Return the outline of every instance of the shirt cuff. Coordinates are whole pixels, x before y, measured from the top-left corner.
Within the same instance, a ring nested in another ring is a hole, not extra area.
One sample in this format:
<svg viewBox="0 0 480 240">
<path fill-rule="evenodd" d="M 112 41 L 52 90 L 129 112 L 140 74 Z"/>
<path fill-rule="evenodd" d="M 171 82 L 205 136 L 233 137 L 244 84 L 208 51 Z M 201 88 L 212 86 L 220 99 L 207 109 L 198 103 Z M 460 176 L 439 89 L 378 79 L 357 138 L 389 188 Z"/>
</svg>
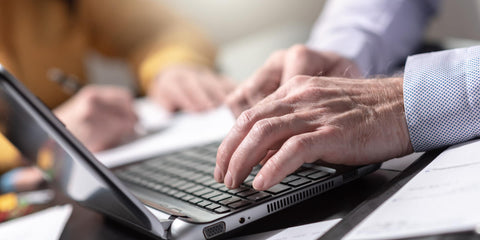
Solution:
<svg viewBox="0 0 480 240">
<path fill-rule="evenodd" d="M 404 102 L 408 128 L 411 142 L 415 151 L 425 151 L 466 141 L 476 137 L 480 135 L 480 47 L 472 47 L 411 56 L 407 60 L 404 78 Z"/>
</svg>

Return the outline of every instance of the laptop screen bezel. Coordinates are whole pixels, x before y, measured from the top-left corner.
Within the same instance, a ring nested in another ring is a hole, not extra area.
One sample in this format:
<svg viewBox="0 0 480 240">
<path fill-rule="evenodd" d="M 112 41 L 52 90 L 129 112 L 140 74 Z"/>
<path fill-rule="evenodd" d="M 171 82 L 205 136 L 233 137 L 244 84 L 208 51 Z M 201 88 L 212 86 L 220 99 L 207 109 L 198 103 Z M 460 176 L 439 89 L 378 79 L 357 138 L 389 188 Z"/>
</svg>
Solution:
<svg viewBox="0 0 480 240">
<path fill-rule="evenodd" d="M 95 210 L 123 223 L 138 229 L 144 230 L 154 235 L 163 235 L 168 231 L 153 214 L 145 208 L 145 206 L 132 194 L 128 190 L 114 174 L 97 160 L 65 127 L 44 104 L 0 65 L 0 85 L 12 98 L 20 106 L 34 119 L 41 122 L 40 126 L 48 133 L 54 133 L 56 140 L 61 141 L 62 145 L 67 145 L 70 151 L 74 151 L 77 158 L 81 160 L 88 168 L 92 174 L 102 180 L 111 192 L 110 196 L 115 198 L 114 202 L 122 204 L 117 211 L 128 211 L 128 213 L 105 211 L 105 209 L 97 208 L 94 202 L 82 202 L 81 205 Z M 129 219 L 124 216 L 135 216 Z"/>
</svg>

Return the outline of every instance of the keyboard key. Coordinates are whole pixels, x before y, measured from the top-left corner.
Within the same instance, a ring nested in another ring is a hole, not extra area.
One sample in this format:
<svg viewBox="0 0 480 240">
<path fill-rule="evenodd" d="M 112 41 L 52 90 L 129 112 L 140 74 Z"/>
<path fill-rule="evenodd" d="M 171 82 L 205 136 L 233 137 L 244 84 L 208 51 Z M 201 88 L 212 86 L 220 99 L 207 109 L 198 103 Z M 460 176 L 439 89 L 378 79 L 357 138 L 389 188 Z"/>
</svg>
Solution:
<svg viewBox="0 0 480 240">
<path fill-rule="evenodd" d="M 202 189 L 198 191 L 192 193 L 193 195 L 200 196 L 204 195 L 213 191 L 214 190 L 207 188 L 203 188 L 205 189 Z"/>
<path fill-rule="evenodd" d="M 253 175 L 249 175 L 244 181 L 244 182 L 248 182 L 253 181 L 253 179 L 256 177 Z"/>
<path fill-rule="evenodd" d="M 212 178 L 209 176 L 204 176 L 199 178 L 198 178 L 194 180 L 196 182 L 202 184 L 207 181 L 211 180 Z"/>
<path fill-rule="evenodd" d="M 218 183 L 217 181 L 217 183 L 209 185 L 209 187 L 217 189 L 219 189 L 225 186 L 223 183 Z"/>
<path fill-rule="evenodd" d="M 272 194 L 278 194 L 280 193 L 288 190 L 292 188 L 288 186 L 283 184 L 277 184 L 275 185 L 265 191 Z"/>
<path fill-rule="evenodd" d="M 196 197 L 191 195 L 190 195 L 186 195 L 181 198 L 181 199 L 185 201 L 188 201 Z"/>
<path fill-rule="evenodd" d="M 249 180 L 251 181 L 246 181 L 242 184 L 244 185 L 251 188 L 252 186 L 253 188 L 253 180 Z"/>
<path fill-rule="evenodd" d="M 193 183 L 189 182 L 185 183 L 187 184 L 180 186 L 175 187 L 180 190 L 184 190 L 190 188 L 194 186 L 197 186 Z"/>
<path fill-rule="evenodd" d="M 305 177 L 309 175 L 317 172 L 319 170 L 313 169 L 308 169 L 304 170 L 300 172 L 296 173 L 297 175 Z"/>
<path fill-rule="evenodd" d="M 216 191 L 211 191 L 213 192 L 204 195 L 201 197 L 208 199 L 215 197 L 222 194 L 222 192 Z"/>
<path fill-rule="evenodd" d="M 178 190 L 172 189 L 168 191 L 165 193 L 168 195 L 174 196 L 173 195 L 179 192 Z"/>
<path fill-rule="evenodd" d="M 308 175 L 307 177 L 311 179 L 315 180 L 331 175 L 327 172 L 319 171 L 319 172 L 312 174 Z"/>
<path fill-rule="evenodd" d="M 234 203 L 228 205 L 228 207 L 230 207 L 234 209 L 237 209 L 248 205 L 251 204 L 251 203 L 245 200 L 242 200 L 238 201 Z"/>
<path fill-rule="evenodd" d="M 310 180 L 302 178 L 299 179 L 288 183 L 288 185 L 294 186 L 295 187 L 303 185 L 309 182 L 311 182 Z"/>
<path fill-rule="evenodd" d="M 195 197 L 188 200 L 191 204 L 192 203 L 195 204 L 200 202 L 204 200 L 203 199 Z"/>
<path fill-rule="evenodd" d="M 205 200 L 202 201 L 196 204 L 197 205 L 201 207 L 204 207 L 210 204 L 212 204 L 212 202 Z"/>
<path fill-rule="evenodd" d="M 253 175 L 255 175 L 260 171 L 261 167 L 262 166 L 257 166 L 259 165 L 255 166 L 252 170 L 250 174 Z"/>
<path fill-rule="evenodd" d="M 173 196 L 177 198 L 181 198 L 187 194 L 183 192 L 177 192 L 177 193 L 173 195 Z"/>
<path fill-rule="evenodd" d="M 247 199 L 254 201 L 259 201 L 267 198 L 273 195 L 270 194 L 265 192 L 259 192 L 257 193 L 247 197 Z"/>
<path fill-rule="evenodd" d="M 300 177 L 294 175 L 290 175 L 288 176 L 281 181 L 281 183 L 285 183 L 285 184 L 292 181 L 299 179 Z"/>
<path fill-rule="evenodd" d="M 209 199 L 212 201 L 217 202 L 218 202 L 226 199 L 231 197 L 231 195 L 227 194 L 222 194 L 217 196 Z"/>
<path fill-rule="evenodd" d="M 183 180 L 180 180 L 176 182 L 171 185 L 170 186 L 174 188 L 177 188 L 184 185 L 188 183 L 189 182 L 187 182 Z"/>
<path fill-rule="evenodd" d="M 204 185 L 208 186 L 218 183 L 215 179 L 211 178 L 213 179 L 208 180 L 203 183 Z"/>
<path fill-rule="evenodd" d="M 220 204 L 213 203 L 208 205 L 204 208 L 210 209 L 208 210 L 213 210 L 222 206 L 218 205 Z"/>
<path fill-rule="evenodd" d="M 225 213 L 230 211 L 231 210 L 225 207 L 221 206 L 219 208 L 215 208 L 214 211 L 214 212 L 218 213 L 222 214 L 220 213 Z"/>
<path fill-rule="evenodd" d="M 233 189 L 228 190 L 229 193 L 235 194 L 245 191 L 252 189 L 244 186 L 240 186 L 239 188 Z"/>
<path fill-rule="evenodd" d="M 219 190 L 225 192 L 227 192 L 231 189 L 229 189 L 225 186 L 222 187 L 217 190 Z"/>
<path fill-rule="evenodd" d="M 194 186 L 190 188 L 183 190 L 186 192 L 191 193 L 204 189 L 204 187 L 202 186 L 197 185 L 195 186 Z"/>
<path fill-rule="evenodd" d="M 259 191 L 257 191 L 253 189 L 249 189 L 249 190 L 238 193 L 235 195 L 242 197 L 246 197 L 254 194 L 258 192 Z"/>
<path fill-rule="evenodd" d="M 228 198 L 224 200 L 218 202 L 221 204 L 224 205 L 228 205 L 235 202 L 242 200 L 241 198 L 234 196 L 230 197 L 232 198 Z"/>
</svg>

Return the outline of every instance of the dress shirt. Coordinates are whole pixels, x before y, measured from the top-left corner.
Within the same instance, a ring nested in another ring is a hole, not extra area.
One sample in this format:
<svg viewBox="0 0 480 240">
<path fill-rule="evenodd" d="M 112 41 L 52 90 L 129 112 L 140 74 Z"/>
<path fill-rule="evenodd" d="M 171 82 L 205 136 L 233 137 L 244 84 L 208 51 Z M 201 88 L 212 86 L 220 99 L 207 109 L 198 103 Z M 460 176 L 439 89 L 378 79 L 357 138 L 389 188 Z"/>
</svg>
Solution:
<svg viewBox="0 0 480 240">
<path fill-rule="evenodd" d="M 374 74 L 388 74 L 419 46 L 426 26 L 429 20 L 436 12 L 440 4 L 438 0 L 365 0 L 358 1 L 345 0 L 328 1 L 323 12 L 314 26 L 309 40 L 307 44 L 312 49 L 323 51 L 332 51 L 354 61 L 366 76 Z"/>
</svg>

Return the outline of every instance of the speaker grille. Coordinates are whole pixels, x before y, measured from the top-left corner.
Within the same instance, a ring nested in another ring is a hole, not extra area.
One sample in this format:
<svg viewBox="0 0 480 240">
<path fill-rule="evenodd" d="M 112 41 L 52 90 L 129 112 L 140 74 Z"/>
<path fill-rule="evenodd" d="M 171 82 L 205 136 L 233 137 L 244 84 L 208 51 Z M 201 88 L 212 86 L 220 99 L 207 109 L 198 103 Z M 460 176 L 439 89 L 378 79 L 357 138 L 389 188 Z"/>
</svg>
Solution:
<svg viewBox="0 0 480 240">
<path fill-rule="evenodd" d="M 305 199 L 307 199 L 333 188 L 334 184 L 333 180 L 326 182 L 316 186 L 304 190 L 300 192 L 290 196 L 281 199 L 267 205 L 267 209 L 268 213 L 271 213 L 285 208 L 289 206 L 299 202 Z"/>
<path fill-rule="evenodd" d="M 225 222 L 219 222 L 212 225 L 208 226 L 203 229 L 203 233 L 206 239 L 209 239 L 219 235 L 225 232 Z"/>
</svg>

